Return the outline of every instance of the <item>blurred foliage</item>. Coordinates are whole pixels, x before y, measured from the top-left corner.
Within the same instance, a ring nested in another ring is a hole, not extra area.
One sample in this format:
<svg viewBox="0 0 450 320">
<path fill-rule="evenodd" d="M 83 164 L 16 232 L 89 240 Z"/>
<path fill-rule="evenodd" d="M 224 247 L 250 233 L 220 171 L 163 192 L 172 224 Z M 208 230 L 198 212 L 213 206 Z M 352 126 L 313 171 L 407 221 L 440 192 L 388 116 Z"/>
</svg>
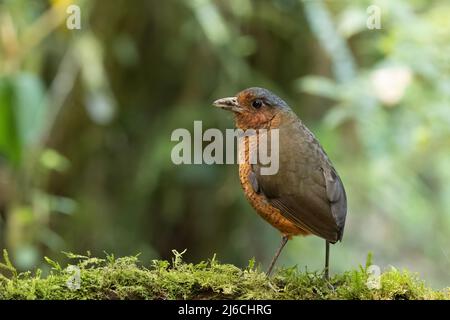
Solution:
<svg viewBox="0 0 450 320">
<path fill-rule="evenodd" d="M 2 0 L 0 6 L 0 247 L 8 248 L 17 267 L 24 270 L 40 263 L 44 255 L 62 259 L 61 251 L 100 253 L 104 250 L 121 255 L 142 254 L 142 259 L 169 258 L 172 249 L 188 249 L 187 260 L 203 259 L 216 253 L 232 264 L 244 265 L 252 255 L 266 265 L 279 242 L 279 234 L 254 214 L 240 190 L 236 166 L 207 165 L 177 166 L 170 162 L 170 133 L 177 128 L 193 129 L 193 120 L 203 120 L 203 127 L 232 128 L 232 118 L 209 106 L 213 100 L 251 86 L 265 86 L 283 97 L 318 136 L 342 177 L 349 197 L 349 214 L 343 243 L 332 247 L 332 270 L 338 272 L 359 264 L 369 250 L 375 252 L 377 265 L 407 267 L 441 288 L 449 285 L 450 249 L 450 35 L 450 4 L 446 1 L 381 1 L 215 0 L 126 1 Z M 313 270 L 322 269 L 324 245 L 321 239 L 313 237 L 291 240 L 279 264 L 299 264 Z M 75 3 L 81 7 L 81 31 L 66 28 L 67 6 Z M 373 4 L 380 6 L 382 29 L 369 30 L 366 26 L 368 6 Z"/>
</svg>

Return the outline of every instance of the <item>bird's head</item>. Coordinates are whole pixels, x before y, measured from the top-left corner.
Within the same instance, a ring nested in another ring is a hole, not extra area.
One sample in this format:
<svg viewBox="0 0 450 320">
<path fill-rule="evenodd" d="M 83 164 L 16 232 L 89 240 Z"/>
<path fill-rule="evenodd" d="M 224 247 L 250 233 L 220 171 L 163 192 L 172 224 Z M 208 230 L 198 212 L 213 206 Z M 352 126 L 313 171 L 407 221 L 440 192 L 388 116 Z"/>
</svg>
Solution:
<svg viewBox="0 0 450 320">
<path fill-rule="evenodd" d="M 268 90 L 263 88 L 254 87 L 243 90 L 236 95 L 237 96 L 219 99 L 214 101 L 213 105 L 220 108 L 231 111 L 235 114 L 236 126 L 242 129 L 256 129 L 267 128 L 275 117 L 280 111 L 285 111 L 289 109 L 288 105 L 280 98 Z"/>
</svg>

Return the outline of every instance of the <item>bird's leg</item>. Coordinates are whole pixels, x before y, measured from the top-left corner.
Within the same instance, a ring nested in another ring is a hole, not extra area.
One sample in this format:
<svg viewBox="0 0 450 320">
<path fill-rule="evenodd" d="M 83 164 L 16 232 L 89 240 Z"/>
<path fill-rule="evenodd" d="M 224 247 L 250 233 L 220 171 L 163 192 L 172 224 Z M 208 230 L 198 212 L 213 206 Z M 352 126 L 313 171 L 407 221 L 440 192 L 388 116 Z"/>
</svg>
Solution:
<svg viewBox="0 0 450 320">
<path fill-rule="evenodd" d="M 267 274 L 269 277 L 275 264 L 282 250 L 286 244 L 289 239 L 289 237 L 285 235 L 283 235 L 281 242 L 281 244 L 272 260 L 269 268 L 267 272 Z"/>
<path fill-rule="evenodd" d="M 330 245 L 329 241 L 326 240 L 326 244 L 325 259 L 325 263 L 324 276 L 325 280 L 329 281 L 329 255 Z"/>
</svg>

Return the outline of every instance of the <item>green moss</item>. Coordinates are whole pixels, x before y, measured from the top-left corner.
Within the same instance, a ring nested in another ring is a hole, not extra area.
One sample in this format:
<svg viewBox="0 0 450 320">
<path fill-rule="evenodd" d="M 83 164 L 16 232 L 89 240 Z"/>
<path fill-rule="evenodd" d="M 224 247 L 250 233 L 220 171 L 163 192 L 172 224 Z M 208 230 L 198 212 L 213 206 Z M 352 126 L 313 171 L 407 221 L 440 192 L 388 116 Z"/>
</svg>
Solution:
<svg viewBox="0 0 450 320">
<path fill-rule="evenodd" d="M 66 283 L 73 274 L 70 269 L 61 267 L 58 263 L 46 258 L 47 263 L 52 267 L 50 274 L 43 278 L 41 271 L 18 273 L 15 269 L 4 251 L 4 263 L 0 263 L 0 299 L 450 299 L 450 290 L 434 291 L 427 287 L 414 275 L 408 272 L 393 269 L 381 274 L 381 289 L 369 289 L 366 283 L 369 276 L 367 267 L 333 276 L 329 282 L 325 281 L 320 273 L 299 272 L 296 268 L 281 269 L 270 279 L 255 266 L 255 261 L 251 260 L 248 267 L 243 270 L 233 265 L 220 263 L 213 257 L 210 261 L 193 264 L 182 262 L 182 253 L 174 252 L 174 258 L 171 263 L 167 261 L 154 260 L 149 268 L 142 266 L 137 256 L 118 258 L 108 254 L 104 259 L 71 254 L 66 254 L 80 270 L 80 289 L 70 290 Z"/>
</svg>

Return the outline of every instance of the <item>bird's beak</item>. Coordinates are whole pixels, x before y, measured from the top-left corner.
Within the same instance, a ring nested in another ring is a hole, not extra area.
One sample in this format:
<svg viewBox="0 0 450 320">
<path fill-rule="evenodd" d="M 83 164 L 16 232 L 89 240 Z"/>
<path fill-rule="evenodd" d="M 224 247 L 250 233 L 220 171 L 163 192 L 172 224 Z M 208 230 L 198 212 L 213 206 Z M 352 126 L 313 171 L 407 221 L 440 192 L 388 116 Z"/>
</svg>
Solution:
<svg viewBox="0 0 450 320">
<path fill-rule="evenodd" d="M 243 111 L 241 107 L 239 105 L 236 97 L 229 97 L 225 98 L 219 99 L 213 102 L 213 105 L 216 107 L 235 112 L 240 113 Z"/>
</svg>

